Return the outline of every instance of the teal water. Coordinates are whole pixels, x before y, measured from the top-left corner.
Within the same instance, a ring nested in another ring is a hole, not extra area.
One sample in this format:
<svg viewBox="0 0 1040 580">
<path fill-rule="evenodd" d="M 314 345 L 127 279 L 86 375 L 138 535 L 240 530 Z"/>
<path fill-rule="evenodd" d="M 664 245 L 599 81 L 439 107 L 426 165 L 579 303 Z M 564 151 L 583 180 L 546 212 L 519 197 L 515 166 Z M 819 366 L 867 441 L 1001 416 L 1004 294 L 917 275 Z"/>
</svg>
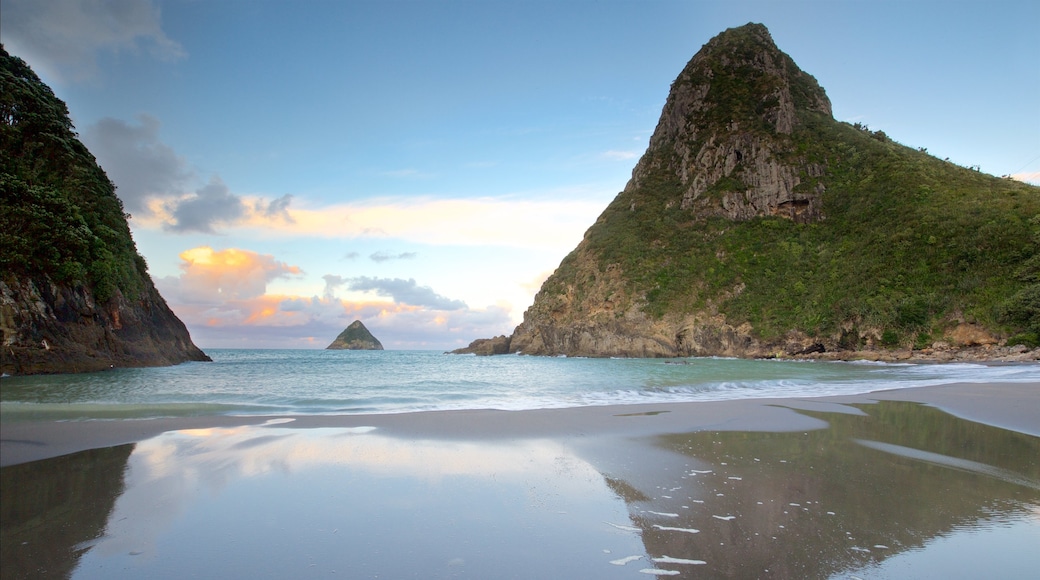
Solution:
<svg viewBox="0 0 1040 580">
<path fill-rule="evenodd" d="M 3 377 L 0 381 L 0 416 L 3 420 L 107 418 L 140 418 L 157 416 L 391 413 L 486 408 L 511 410 L 615 404 L 676 402 L 754 398 L 840 395 L 959 382 L 1013 382 L 1040 381 L 1040 364 L 895 364 L 722 359 L 596 359 L 507 356 L 484 357 L 447 355 L 434 351 L 218 350 L 208 351 L 214 362 L 185 364 L 169 367 L 113 370 L 89 374 Z"/>
</svg>

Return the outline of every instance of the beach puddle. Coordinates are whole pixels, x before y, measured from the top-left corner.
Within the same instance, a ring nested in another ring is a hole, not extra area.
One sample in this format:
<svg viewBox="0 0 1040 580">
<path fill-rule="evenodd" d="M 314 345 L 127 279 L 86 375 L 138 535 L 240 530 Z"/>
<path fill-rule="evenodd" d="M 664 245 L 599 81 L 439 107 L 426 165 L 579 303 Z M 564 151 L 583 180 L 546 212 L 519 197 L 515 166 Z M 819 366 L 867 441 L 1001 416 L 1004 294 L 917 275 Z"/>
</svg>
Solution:
<svg viewBox="0 0 1040 580">
<path fill-rule="evenodd" d="M 610 563 L 618 558 L 644 554 L 638 534 L 613 527 L 609 522 L 629 523 L 627 509 L 598 471 L 555 442 L 533 440 L 485 442 L 408 440 L 383 436 L 373 429 L 297 429 L 274 426 L 173 431 L 134 445 L 83 453 L 3 468 L 3 561 L 5 578 L 52 576 L 78 578 L 299 577 L 542 578 L 568 577 L 632 578 L 638 571 Z"/>
<path fill-rule="evenodd" d="M 799 412 L 828 421 L 829 429 L 793 433 L 703 432 L 655 438 L 655 447 L 672 453 L 672 460 L 655 457 L 651 464 L 612 474 L 611 487 L 629 506 L 631 518 L 658 570 L 709 577 L 843 578 L 958 577 L 1031 577 L 1040 566 L 1040 447 L 1040 438 L 959 419 L 929 406 L 902 402 L 855 405 L 862 413 Z M 673 563 L 674 559 L 703 562 L 696 566 Z"/>
</svg>

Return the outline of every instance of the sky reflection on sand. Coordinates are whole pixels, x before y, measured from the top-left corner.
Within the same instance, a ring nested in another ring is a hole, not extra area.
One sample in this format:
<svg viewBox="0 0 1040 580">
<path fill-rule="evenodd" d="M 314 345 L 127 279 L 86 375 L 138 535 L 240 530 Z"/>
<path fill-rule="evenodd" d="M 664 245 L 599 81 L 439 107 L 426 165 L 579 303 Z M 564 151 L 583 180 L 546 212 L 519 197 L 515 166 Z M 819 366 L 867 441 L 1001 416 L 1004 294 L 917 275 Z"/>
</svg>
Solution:
<svg viewBox="0 0 1040 580">
<path fill-rule="evenodd" d="M 393 439 L 366 429 L 292 429 L 279 426 L 176 431 L 139 443 L 129 459 L 124 492 L 115 503 L 104 537 L 82 556 L 75 578 L 123 576 L 237 576 L 294 577 L 338 573 L 358 577 L 450 576 L 497 577 L 633 577 L 609 563 L 615 553 L 643 553 L 638 536 L 606 525 L 605 520 L 627 522 L 627 511 L 594 468 L 553 442 L 532 440 L 489 443 Z"/>
<path fill-rule="evenodd" d="M 596 578 L 661 576 L 850 578 L 947 577 L 971 570 L 971 575 L 1029 579 L 1040 562 L 1040 485 L 1040 437 L 960 419 L 930 406 L 898 401 L 797 406 L 823 428 L 789 432 L 709 431 L 647 436 L 600 433 L 589 436 L 489 438 L 463 415 L 454 416 L 465 435 L 440 438 L 405 437 L 391 427 L 303 428 L 298 421 L 275 421 L 263 426 L 172 431 L 136 444 L 88 451 L 3 468 L 2 540 L 4 578 L 37 577 L 42 572 L 75 578 L 166 577 L 304 577 L 337 574 L 353 577 Z M 619 420 L 656 420 L 674 415 L 624 415 Z"/>
</svg>

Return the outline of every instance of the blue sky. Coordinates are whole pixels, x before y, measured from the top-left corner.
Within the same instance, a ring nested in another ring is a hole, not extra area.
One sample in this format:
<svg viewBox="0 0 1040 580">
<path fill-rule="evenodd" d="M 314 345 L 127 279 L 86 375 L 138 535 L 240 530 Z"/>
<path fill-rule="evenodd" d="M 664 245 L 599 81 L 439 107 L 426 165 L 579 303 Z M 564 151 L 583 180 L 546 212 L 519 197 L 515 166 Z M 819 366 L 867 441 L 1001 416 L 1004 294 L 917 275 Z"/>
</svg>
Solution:
<svg viewBox="0 0 1040 580">
<path fill-rule="evenodd" d="M 510 1 L 457 1 L 1 0 L 0 35 L 7 51 L 25 59 L 67 104 L 80 136 L 118 186 L 138 245 L 161 292 L 202 348 L 323 348 L 357 317 L 390 349 L 449 349 L 481 337 L 511 333 L 540 285 L 626 183 L 654 128 L 672 81 L 701 46 L 722 30 L 754 21 L 767 25 L 777 45 L 826 88 L 837 120 L 864 123 L 903 143 L 985 172 L 1040 183 L 1040 7 L 1036 1 Z"/>
</svg>

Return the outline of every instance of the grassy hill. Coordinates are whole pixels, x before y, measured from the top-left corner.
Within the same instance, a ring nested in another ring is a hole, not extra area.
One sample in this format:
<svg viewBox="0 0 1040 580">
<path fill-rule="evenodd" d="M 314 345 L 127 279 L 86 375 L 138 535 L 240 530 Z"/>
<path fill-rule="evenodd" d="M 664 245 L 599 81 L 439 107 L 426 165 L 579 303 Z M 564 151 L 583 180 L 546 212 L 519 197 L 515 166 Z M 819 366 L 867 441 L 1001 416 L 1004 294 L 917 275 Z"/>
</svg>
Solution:
<svg viewBox="0 0 1040 580">
<path fill-rule="evenodd" d="M 846 348 L 860 345 L 857 329 L 882 328 L 884 345 L 928 344 L 957 320 L 975 322 L 1035 345 L 1040 327 L 1040 258 L 1040 189 L 1011 180 L 997 178 L 945 162 L 887 139 L 884 135 L 810 113 L 794 136 L 801 148 L 827 166 L 820 222 L 798 223 L 782 217 L 762 216 L 743 222 L 676 211 L 668 205 L 680 196 L 680 184 L 663 169 L 645 180 L 643 187 L 620 194 L 587 234 L 588 251 L 597 255 L 600 269 L 617 264 L 628 278 L 628 291 L 645 297 L 644 311 L 653 316 L 704 309 L 711 300 L 734 322 L 749 322 L 761 339 L 775 339 L 793 328 L 811 335 L 842 334 Z M 570 281 L 574 253 L 563 261 L 547 290 Z M 743 291 L 732 297 L 727 293 L 742 285 Z M 638 211 L 629 209 L 638 198 Z"/>
<path fill-rule="evenodd" d="M 656 356 L 715 354 L 757 356 L 780 349 L 793 340 L 828 350 L 926 347 L 939 342 L 958 343 L 957 333 L 969 327 L 989 341 L 1038 346 L 1040 336 L 1040 188 L 962 167 L 892 141 L 882 132 L 833 120 L 824 90 L 774 46 L 764 26 L 751 24 L 724 32 L 704 46 L 673 84 L 656 132 L 627 185 L 545 283 L 512 339 L 511 350 L 537 354 Z M 684 346 L 685 336 L 704 336 L 707 331 L 723 338 L 691 349 Z"/>
</svg>

